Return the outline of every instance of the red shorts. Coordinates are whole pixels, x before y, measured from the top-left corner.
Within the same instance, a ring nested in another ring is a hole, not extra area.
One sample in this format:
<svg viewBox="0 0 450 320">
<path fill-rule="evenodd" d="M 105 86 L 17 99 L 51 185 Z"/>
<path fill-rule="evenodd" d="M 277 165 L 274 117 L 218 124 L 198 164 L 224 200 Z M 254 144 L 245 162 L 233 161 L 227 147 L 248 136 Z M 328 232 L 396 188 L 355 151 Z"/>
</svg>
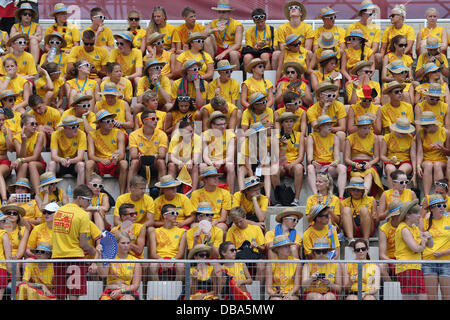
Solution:
<svg viewBox="0 0 450 320">
<path fill-rule="evenodd" d="M 227 50 L 227 48 L 224 48 L 219 46 L 218 45 L 217 50 L 216 56 Z M 226 55 L 226 56 L 221 59 L 229 60 L 229 54 Z"/>
<path fill-rule="evenodd" d="M 0 269 L 0 289 L 4 289 L 7 288 L 8 282 L 8 274 L 6 269 Z"/>
<path fill-rule="evenodd" d="M 413 269 L 408 269 L 408 270 L 401 272 L 397 274 L 398 280 L 400 283 L 401 289 L 401 293 L 404 294 L 412 293 L 417 294 L 425 294 L 426 292 L 424 280 L 421 270 Z"/>
<path fill-rule="evenodd" d="M 115 177 L 119 177 L 119 166 L 118 164 L 114 164 L 104 165 L 100 162 L 97 162 L 98 172 L 99 170 L 99 175 L 103 177 L 105 174 L 109 174 Z"/>
<path fill-rule="evenodd" d="M 65 262 L 60 263 L 56 262 L 54 264 L 55 288 L 55 294 L 58 299 L 65 299 L 66 295 L 77 296 L 87 295 L 87 277 L 86 275 L 88 267 L 85 262 L 75 262 L 71 263 Z M 85 258 L 65 258 L 68 259 L 79 259 L 81 260 Z"/>
<path fill-rule="evenodd" d="M 183 226 L 179 228 L 182 228 L 186 230 L 189 230 L 190 228 L 190 226 L 186 225 Z"/>
<path fill-rule="evenodd" d="M 412 162 L 408 160 L 409 161 L 399 161 L 401 162 L 397 165 L 394 165 L 397 170 L 402 164 L 407 163 L 411 165 L 412 165 Z M 388 164 L 389 164 L 393 165 L 392 164 L 388 162 L 384 162 L 385 166 Z"/>
<path fill-rule="evenodd" d="M 252 56 L 252 59 L 256 58 L 260 58 L 261 55 L 265 53 L 269 55 L 269 59 L 273 59 L 272 58 L 273 53 L 269 52 L 262 52 L 262 53 L 258 55 L 254 55 L 250 53 L 245 54 L 245 55 L 249 54 L 248 55 Z"/>
<path fill-rule="evenodd" d="M 354 236 L 358 238 L 362 238 L 363 235 L 362 234 L 361 226 L 356 226 L 356 227 L 355 231 Z M 376 224 L 372 223 L 372 229 L 369 236 L 372 237 L 375 233 L 375 225 Z"/>
<path fill-rule="evenodd" d="M 315 161 L 322 167 L 323 167 L 327 166 L 331 164 L 331 162 L 323 162 Z M 326 168 L 325 172 L 328 172 L 328 168 Z"/>
<path fill-rule="evenodd" d="M 7 165 L 9 168 L 11 165 L 11 161 L 9 160 L 0 160 L 0 165 Z"/>
<path fill-rule="evenodd" d="M 46 171 L 47 163 L 44 161 L 42 160 L 39 161 L 43 166 L 44 173 Z"/>
<path fill-rule="evenodd" d="M 167 269 L 168 276 L 169 275 L 175 275 L 176 273 L 175 265 L 174 263 L 172 267 Z M 159 270 L 158 275 L 161 275 L 163 270 L 162 269 L 162 265 L 165 263 L 160 263 L 160 267 Z M 169 257 L 164 257 L 164 259 L 169 260 L 173 259 Z"/>
</svg>

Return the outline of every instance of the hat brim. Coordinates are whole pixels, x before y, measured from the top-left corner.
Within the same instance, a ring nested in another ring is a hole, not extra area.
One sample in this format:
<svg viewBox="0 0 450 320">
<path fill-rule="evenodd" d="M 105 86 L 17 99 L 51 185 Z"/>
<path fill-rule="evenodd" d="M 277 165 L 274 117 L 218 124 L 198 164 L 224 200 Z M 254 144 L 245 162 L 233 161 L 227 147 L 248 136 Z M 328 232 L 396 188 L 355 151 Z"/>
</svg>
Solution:
<svg viewBox="0 0 450 320">
<path fill-rule="evenodd" d="M 211 121 L 212 123 L 215 119 L 220 118 L 225 118 L 227 123 L 228 123 L 229 118 L 227 114 L 223 114 L 219 115 L 215 115 L 211 117 L 207 120 L 207 127 L 210 128 L 211 128 Z"/>
<path fill-rule="evenodd" d="M 48 44 L 50 38 L 54 37 L 58 37 L 61 41 L 61 48 L 63 48 L 67 47 L 67 43 L 65 39 L 61 36 L 57 34 L 51 33 L 52 34 L 47 34 L 44 38 L 44 43 L 47 44 Z"/>
<path fill-rule="evenodd" d="M 441 125 L 441 124 L 438 120 L 428 121 L 415 120 L 415 122 L 413 123 L 423 126 L 435 124 L 436 125 Z"/>
<path fill-rule="evenodd" d="M 399 210 L 400 214 L 400 222 L 403 221 L 408 211 L 413 207 L 418 204 L 419 204 L 419 200 L 417 199 L 410 201 L 405 203 L 401 206 Z"/>
<path fill-rule="evenodd" d="M 345 187 L 345 190 L 348 190 L 352 189 L 364 191 L 367 189 L 363 186 L 364 187 L 360 187 L 352 186 L 349 185 Z"/>
<path fill-rule="evenodd" d="M 286 74 L 286 69 L 290 67 L 296 69 L 297 73 L 303 74 L 305 73 L 305 69 L 300 63 L 292 61 L 291 61 L 284 63 L 283 68 L 283 73 Z"/>
<path fill-rule="evenodd" d="M 372 61 L 362 61 L 361 63 L 356 65 L 350 70 L 350 74 L 352 75 L 356 75 L 356 73 L 360 70 L 365 67 L 370 67 L 374 64 L 373 63 Z"/>
<path fill-rule="evenodd" d="M 33 190 L 31 186 L 30 187 L 24 186 L 26 185 L 18 184 L 14 183 L 14 184 L 9 185 L 7 189 L 8 193 L 13 194 L 11 193 L 15 193 L 15 187 L 22 187 L 26 188 L 31 192 L 29 193 L 33 194 Z"/>
<path fill-rule="evenodd" d="M 324 14 L 320 14 L 315 18 L 318 19 L 322 19 L 320 18 L 324 17 L 331 15 L 334 15 L 340 12 L 338 11 L 334 11 L 334 8 L 332 13 Z"/>
<path fill-rule="evenodd" d="M 77 99 L 76 99 L 72 102 L 71 107 L 72 107 L 77 104 L 81 101 L 90 100 L 88 101 L 92 100 L 93 96 L 89 95 L 84 95 L 86 96 L 82 96 Z"/>
<path fill-rule="evenodd" d="M 256 186 L 260 187 L 260 188 L 264 186 L 265 185 L 261 182 L 255 182 L 255 183 L 248 185 L 250 186 L 245 187 L 241 190 L 242 192 L 247 190 L 253 187 L 257 187 Z"/>
<path fill-rule="evenodd" d="M 18 39 L 23 38 L 25 39 L 28 44 L 29 42 L 29 38 L 28 34 L 23 33 L 19 33 L 14 35 L 7 41 L 7 46 L 10 47 L 12 43 Z"/>
<path fill-rule="evenodd" d="M 212 248 L 208 246 L 204 245 L 199 245 L 197 248 L 197 246 L 190 250 L 188 255 L 188 259 L 191 260 L 197 253 L 205 251 L 209 253 L 210 254 L 212 250 Z"/>
<path fill-rule="evenodd" d="M 328 84 L 318 88 L 315 94 L 317 98 L 322 92 L 329 90 L 335 91 L 339 90 L 339 87 L 336 85 L 329 83 L 331 84 Z"/>
<path fill-rule="evenodd" d="M 75 124 L 79 124 L 83 122 L 81 119 L 77 118 L 77 119 L 73 121 L 76 121 L 76 123 L 70 122 L 70 124 L 65 123 L 61 122 L 61 123 L 57 125 L 57 127 L 61 127 L 70 126 Z"/>
<path fill-rule="evenodd" d="M 214 69 L 214 71 L 220 71 L 231 70 L 235 68 L 237 66 L 235 65 L 227 65 L 220 67 L 220 69 L 216 68 L 218 69 Z"/>
<path fill-rule="evenodd" d="M 296 243 L 294 242 L 286 242 L 288 243 L 284 243 L 280 245 L 273 245 L 273 243 L 270 247 L 271 250 L 275 250 L 274 249 L 286 246 L 296 245 Z"/>
<path fill-rule="evenodd" d="M 330 123 L 332 124 L 336 122 L 332 120 L 328 121 L 319 123 L 317 123 L 313 126 L 313 130 L 314 128 L 315 130 L 321 126 L 325 124 Z"/>
<path fill-rule="evenodd" d="M 215 174 L 200 175 L 199 178 L 201 179 L 209 177 L 219 176 L 220 177 L 224 175 L 221 173 L 217 173 Z"/>
<path fill-rule="evenodd" d="M 410 124 L 410 125 L 409 129 L 401 129 L 396 126 L 396 123 L 394 123 L 389 126 L 389 127 L 391 131 L 394 131 L 399 133 L 403 133 L 407 134 L 412 133 L 415 131 L 415 127 Z"/>
<path fill-rule="evenodd" d="M 281 124 L 282 122 L 286 120 L 293 119 L 295 123 L 299 118 L 299 116 L 294 114 L 295 115 L 285 116 L 286 117 L 281 116 L 275 120 L 277 121 L 275 122 L 279 122 Z"/>
<path fill-rule="evenodd" d="M 41 184 L 40 183 L 39 188 L 43 187 L 47 185 L 57 183 L 63 180 L 62 178 L 56 178 L 52 180 Z"/>
<path fill-rule="evenodd" d="M 261 59 L 258 59 L 254 61 L 249 63 L 246 67 L 245 65 L 245 71 L 248 73 L 253 73 L 252 70 L 254 67 L 260 64 L 264 64 L 265 68 L 267 65 L 267 61 L 265 61 Z"/>
<path fill-rule="evenodd" d="M 332 43 L 328 45 L 323 44 L 320 40 L 320 38 L 317 42 L 319 46 L 320 47 L 324 49 L 331 49 L 335 47 L 336 47 L 336 46 L 339 42 L 339 40 L 335 38 L 334 38 Z"/>
<path fill-rule="evenodd" d="M 291 210 L 293 211 L 284 211 L 279 214 L 275 217 L 275 221 L 278 223 L 281 223 L 283 218 L 287 216 L 295 215 L 297 216 L 299 220 L 303 217 L 303 213 L 302 212 Z"/>
<path fill-rule="evenodd" d="M 181 182 L 177 180 L 177 181 L 169 185 L 162 186 L 160 182 L 155 183 L 155 187 L 162 189 L 176 187 L 182 184 Z"/>
<path fill-rule="evenodd" d="M 334 58 L 338 59 L 337 58 L 337 54 L 339 53 L 335 52 L 332 55 L 325 57 L 322 58 L 321 56 L 319 59 L 319 63 L 320 63 L 327 60 Z"/>
<path fill-rule="evenodd" d="M 308 222 L 312 222 L 317 216 L 318 215 L 325 210 L 328 210 L 329 208 L 328 206 L 324 206 L 320 211 L 315 213 L 315 214 L 310 215 L 308 214 L 307 216 Z"/>
<path fill-rule="evenodd" d="M 148 40 L 147 43 L 149 45 L 150 45 L 159 40 L 164 39 L 165 35 L 166 34 L 159 34 L 159 35 L 154 37 L 154 38 Z"/>
<path fill-rule="evenodd" d="M 147 75 L 148 69 L 153 66 L 157 66 L 158 65 L 163 67 L 168 63 L 164 62 L 156 62 L 152 63 L 149 63 L 145 66 L 143 70 L 143 74 L 144 76 Z"/>
<path fill-rule="evenodd" d="M 198 35 L 187 39 L 186 44 L 188 44 L 194 40 L 199 39 L 206 39 L 207 37 L 203 35 Z"/>
<path fill-rule="evenodd" d="M 299 6 L 302 13 L 301 21 L 305 20 L 306 18 L 307 12 L 305 6 L 301 3 L 297 1 L 291 1 L 287 3 L 286 3 L 284 7 L 284 14 L 287 20 L 291 19 L 290 18 L 290 14 L 288 7 L 294 5 L 295 5 Z"/>
<path fill-rule="evenodd" d="M 407 86 L 404 84 L 397 84 L 399 85 L 395 85 L 391 87 L 387 87 L 383 89 L 383 94 L 387 94 L 391 92 L 393 90 L 397 88 L 401 88 L 402 90 Z"/>
<path fill-rule="evenodd" d="M 19 213 L 21 217 L 25 216 L 25 209 L 17 205 L 11 204 L 9 205 L 7 205 L 0 208 L 0 211 L 4 213 L 5 215 L 8 210 L 17 210 Z"/>
<path fill-rule="evenodd" d="M 115 118 L 117 115 L 116 113 L 111 113 L 109 114 L 108 114 L 104 116 L 99 119 L 95 119 L 97 120 L 93 121 L 97 123 L 104 119 L 108 117 L 112 117 L 111 116 Z"/>
<path fill-rule="evenodd" d="M 14 15 L 16 19 L 20 22 L 20 13 L 25 10 L 31 10 L 33 13 L 32 19 L 35 19 L 37 17 L 37 13 L 35 9 L 33 8 L 19 8 L 15 11 Z"/>
<path fill-rule="evenodd" d="M 202 63 L 198 61 L 196 61 L 196 62 L 192 64 L 187 67 L 186 68 L 183 64 L 182 73 L 184 75 L 185 75 L 188 69 L 194 66 L 195 65 L 196 65 L 200 68 L 202 67 Z"/>
</svg>

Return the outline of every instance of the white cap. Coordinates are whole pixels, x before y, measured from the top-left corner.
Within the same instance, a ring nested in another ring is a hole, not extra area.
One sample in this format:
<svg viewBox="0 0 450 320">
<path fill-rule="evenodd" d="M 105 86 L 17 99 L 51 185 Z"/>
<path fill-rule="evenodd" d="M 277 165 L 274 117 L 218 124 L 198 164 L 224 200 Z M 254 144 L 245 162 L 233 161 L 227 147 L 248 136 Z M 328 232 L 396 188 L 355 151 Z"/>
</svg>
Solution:
<svg viewBox="0 0 450 320">
<path fill-rule="evenodd" d="M 55 212 L 59 209 L 59 205 L 58 204 L 54 202 L 51 202 L 45 206 L 44 210 L 51 212 Z"/>
</svg>

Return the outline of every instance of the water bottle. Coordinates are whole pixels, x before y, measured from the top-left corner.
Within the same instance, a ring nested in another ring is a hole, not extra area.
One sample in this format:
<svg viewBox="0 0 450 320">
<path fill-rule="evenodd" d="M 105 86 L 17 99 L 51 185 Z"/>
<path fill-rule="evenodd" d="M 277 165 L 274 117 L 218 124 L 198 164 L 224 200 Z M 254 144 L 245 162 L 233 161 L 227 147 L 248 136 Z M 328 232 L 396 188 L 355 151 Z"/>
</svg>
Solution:
<svg viewBox="0 0 450 320">
<path fill-rule="evenodd" d="M 48 62 L 54 62 L 54 61 L 56 54 L 56 47 L 54 46 L 52 46 L 48 54 L 47 59 Z"/>
<path fill-rule="evenodd" d="M 67 189 L 67 193 L 69 200 L 69 202 L 72 202 L 73 200 L 73 189 L 72 184 L 69 184 Z"/>
</svg>

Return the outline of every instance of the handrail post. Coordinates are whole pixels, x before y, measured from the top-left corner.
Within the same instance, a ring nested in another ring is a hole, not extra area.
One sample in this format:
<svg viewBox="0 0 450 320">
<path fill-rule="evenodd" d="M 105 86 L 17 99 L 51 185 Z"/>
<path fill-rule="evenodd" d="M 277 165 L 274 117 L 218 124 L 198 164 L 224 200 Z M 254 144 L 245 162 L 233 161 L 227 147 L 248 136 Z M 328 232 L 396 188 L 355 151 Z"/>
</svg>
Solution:
<svg viewBox="0 0 450 320">
<path fill-rule="evenodd" d="M 17 269 L 17 265 L 16 267 L 17 262 L 13 262 L 12 264 L 12 268 L 11 289 L 11 300 L 16 300 L 16 283 Z"/>
<path fill-rule="evenodd" d="M 362 300 L 362 280 L 363 274 L 362 270 L 363 268 L 362 263 L 358 263 L 358 300 Z"/>
<path fill-rule="evenodd" d="M 185 264 L 185 300 L 190 300 L 190 292 L 191 288 L 190 281 L 191 280 L 190 273 L 190 263 L 188 262 L 186 263 Z"/>
</svg>

